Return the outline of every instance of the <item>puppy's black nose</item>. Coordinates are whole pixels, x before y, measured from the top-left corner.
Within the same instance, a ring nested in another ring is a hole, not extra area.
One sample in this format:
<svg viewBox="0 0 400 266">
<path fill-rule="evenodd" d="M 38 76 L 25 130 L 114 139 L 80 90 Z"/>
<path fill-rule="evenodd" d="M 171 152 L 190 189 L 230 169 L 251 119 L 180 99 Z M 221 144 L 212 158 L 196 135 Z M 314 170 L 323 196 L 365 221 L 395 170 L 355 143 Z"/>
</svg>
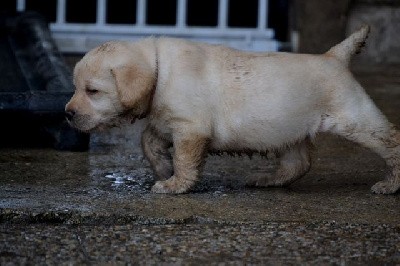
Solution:
<svg viewBox="0 0 400 266">
<path fill-rule="evenodd" d="M 73 118 L 76 112 L 72 110 L 68 110 L 70 111 L 66 111 L 65 114 L 65 118 L 69 121 L 71 121 Z"/>
</svg>

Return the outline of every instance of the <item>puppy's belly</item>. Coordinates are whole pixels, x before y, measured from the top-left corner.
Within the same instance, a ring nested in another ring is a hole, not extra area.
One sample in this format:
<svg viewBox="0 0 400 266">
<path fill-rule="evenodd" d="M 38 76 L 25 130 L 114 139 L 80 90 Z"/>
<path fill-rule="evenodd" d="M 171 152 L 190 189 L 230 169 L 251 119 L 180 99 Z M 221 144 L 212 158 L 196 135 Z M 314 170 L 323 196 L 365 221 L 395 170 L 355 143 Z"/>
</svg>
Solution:
<svg viewBox="0 0 400 266">
<path fill-rule="evenodd" d="M 298 120 L 294 119 L 282 119 L 278 121 L 265 120 L 249 121 L 239 121 L 228 123 L 222 123 L 214 128 L 214 133 L 211 142 L 211 150 L 228 150 L 239 151 L 244 150 L 261 151 L 261 152 L 273 149 L 278 149 L 295 143 L 305 139 L 307 137 L 314 137 L 318 130 L 321 120 L 313 116 Z"/>
</svg>

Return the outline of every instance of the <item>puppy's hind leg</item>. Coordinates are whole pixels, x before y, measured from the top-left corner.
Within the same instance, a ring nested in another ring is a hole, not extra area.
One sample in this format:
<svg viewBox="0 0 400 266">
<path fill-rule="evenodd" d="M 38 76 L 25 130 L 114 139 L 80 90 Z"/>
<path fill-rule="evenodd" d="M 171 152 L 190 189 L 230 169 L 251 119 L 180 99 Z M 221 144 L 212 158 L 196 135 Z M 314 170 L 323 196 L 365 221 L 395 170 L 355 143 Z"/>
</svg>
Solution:
<svg viewBox="0 0 400 266">
<path fill-rule="evenodd" d="M 257 175 L 248 178 L 247 183 L 250 186 L 264 187 L 273 186 L 285 186 L 289 185 L 306 174 L 309 170 L 311 165 L 311 161 L 309 151 L 310 141 L 307 139 L 291 147 L 285 151 L 280 160 L 280 164 L 276 172 L 272 175 L 265 174 Z"/>
<path fill-rule="evenodd" d="M 386 179 L 375 184 L 371 189 L 374 193 L 389 194 L 394 193 L 400 189 L 400 133 L 393 125 L 390 130 L 388 135 L 386 134 L 383 139 L 381 139 L 383 146 L 385 147 L 381 154 L 381 155 L 386 161 L 386 163 L 389 168 L 389 172 L 386 177 Z"/>
<path fill-rule="evenodd" d="M 144 131 L 142 137 L 142 148 L 145 156 L 149 161 L 152 168 L 156 175 L 159 180 L 165 180 L 171 177 L 173 173 L 172 157 L 168 149 L 171 145 L 170 143 L 160 137 L 156 133 L 152 128 L 148 126 Z"/>
<path fill-rule="evenodd" d="M 352 98 L 358 104 L 343 105 L 339 112 L 328 118 L 326 122 L 329 126 L 328 132 L 334 133 L 342 136 L 349 140 L 356 142 L 374 151 L 384 159 L 389 170 L 385 179 L 375 184 L 371 189 L 373 192 L 381 194 L 392 194 L 399 190 L 400 186 L 400 133 L 385 117 L 365 93 L 361 93 Z"/>
<path fill-rule="evenodd" d="M 400 132 L 395 129 L 394 126 L 389 124 L 385 127 L 378 127 L 375 129 L 355 129 L 348 131 L 340 132 L 341 135 L 348 139 L 358 143 L 366 147 L 371 149 L 381 156 L 384 159 L 389 170 L 384 181 L 377 182 L 371 189 L 372 191 L 379 194 L 391 194 L 396 192 L 400 187 Z"/>
</svg>

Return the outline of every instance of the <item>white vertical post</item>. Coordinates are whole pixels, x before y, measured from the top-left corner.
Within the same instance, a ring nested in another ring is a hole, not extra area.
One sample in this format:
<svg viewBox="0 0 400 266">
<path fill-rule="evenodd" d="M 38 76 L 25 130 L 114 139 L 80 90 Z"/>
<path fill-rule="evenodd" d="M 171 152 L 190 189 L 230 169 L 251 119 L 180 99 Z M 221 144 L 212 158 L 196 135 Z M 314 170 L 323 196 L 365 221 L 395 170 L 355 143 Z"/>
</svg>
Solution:
<svg viewBox="0 0 400 266">
<path fill-rule="evenodd" d="M 227 27 L 228 9 L 228 0 L 219 0 L 218 15 L 218 28 L 224 29 Z"/>
<path fill-rule="evenodd" d="M 66 9 L 66 4 L 65 0 L 57 0 L 57 9 L 56 20 L 56 24 L 63 24 L 65 23 Z"/>
<path fill-rule="evenodd" d="M 178 0 L 177 13 L 177 27 L 180 28 L 184 28 L 186 25 L 186 12 L 187 0 Z"/>
<path fill-rule="evenodd" d="M 267 28 L 268 14 L 268 0 L 259 0 L 258 13 L 258 28 L 259 30 L 263 30 Z"/>
<path fill-rule="evenodd" d="M 25 0 L 17 0 L 16 5 L 16 10 L 19 12 L 25 11 L 26 5 Z"/>
<path fill-rule="evenodd" d="M 106 16 L 106 0 L 97 0 L 97 9 L 96 20 L 96 24 L 97 26 L 101 26 L 105 24 Z"/>
<path fill-rule="evenodd" d="M 146 19 L 147 6 L 146 5 L 146 0 L 137 0 L 137 4 L 136 23 L 138 26 L 141 26 L 145 25 Z"/>
</svg>

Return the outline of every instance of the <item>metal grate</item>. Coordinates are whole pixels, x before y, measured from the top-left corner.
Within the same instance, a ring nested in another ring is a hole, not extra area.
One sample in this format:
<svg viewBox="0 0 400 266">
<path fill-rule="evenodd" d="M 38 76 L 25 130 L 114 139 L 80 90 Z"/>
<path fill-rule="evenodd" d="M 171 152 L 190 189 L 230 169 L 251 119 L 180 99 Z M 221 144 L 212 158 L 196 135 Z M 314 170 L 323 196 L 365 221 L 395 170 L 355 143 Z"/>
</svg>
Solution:
<svg viewBox="0 0 400 266">
<path fill-rule="evenodd" d="M 66 18 L 67 10 L 67 0 L 57 0 L 56 15 L 55 21 L 50 24 L 50 28 L 57 43 L 61 51 L 67 53 L 81 53 L 86 52 L 104 42 L 117 39 L 124 40 L 132 40 L 148 36 L 168 36 L 184 38 L 213 43 L 225 44 L 235 48 L 254 51 L 274 51 L 278 50 L 279 42 L 274 39 L 274 31 L 267 27 L 268 21 L 268 0 L 258 0 L 258 15 L 256 27 L 250 28 L 231 27 L 228 25 L 229 13 L 229 0 L 218 0 L 218 17 L 216 26 L 191 26 L 187 24 L 188 6 L 188 0 L 176 0 L 176 25 L 156 25 L 147 23 L 147 0 L 136 0 L 136 19 L 135 23 L 129 24 L 122 24 L 109 23 L 106 21 L 107 13 L 107 0 L 97 0 L 96 5 L 96 15 L 94 23 L 86 23 L 68 22 Z M 26 0 L 17 0 L 16 5 L 17 12 L 26 10 Z M 244 0 L 242 5 L 247 5 Z M 76 10 L 72 10 L 68 12 L 73 12 Z M 80 9 L 75 11 L 79 13 Z"/>
</svg>

